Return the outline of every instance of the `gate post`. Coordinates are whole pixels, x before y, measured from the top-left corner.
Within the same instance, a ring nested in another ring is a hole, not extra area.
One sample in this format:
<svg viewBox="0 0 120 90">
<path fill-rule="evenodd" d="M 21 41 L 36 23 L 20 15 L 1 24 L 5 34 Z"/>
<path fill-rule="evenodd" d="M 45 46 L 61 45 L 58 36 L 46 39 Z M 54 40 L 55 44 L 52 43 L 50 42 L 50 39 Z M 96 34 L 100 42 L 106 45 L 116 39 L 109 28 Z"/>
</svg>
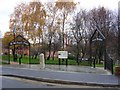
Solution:
<svg viewBox="0 0 120 90">
<path fill-rule="evenodd" d="M 103 39 L 104 41 L 103 42 L 104 46 L 103 44 L 104 50 L 104 69 L 106 69 L 106 61 L 107 57 L 106 48 L 106 43 L 105 39 Z"/>
<path fill-rule="evenodd" d="M 113 70 L 113 60 L 111 58 L 111 73 L 113 74 L 114 73 Z"/>
<path fill-rule="evenodd" d="M 59 59 L 59 66 L 60 64 L 60 57 Z"/>
</svg>

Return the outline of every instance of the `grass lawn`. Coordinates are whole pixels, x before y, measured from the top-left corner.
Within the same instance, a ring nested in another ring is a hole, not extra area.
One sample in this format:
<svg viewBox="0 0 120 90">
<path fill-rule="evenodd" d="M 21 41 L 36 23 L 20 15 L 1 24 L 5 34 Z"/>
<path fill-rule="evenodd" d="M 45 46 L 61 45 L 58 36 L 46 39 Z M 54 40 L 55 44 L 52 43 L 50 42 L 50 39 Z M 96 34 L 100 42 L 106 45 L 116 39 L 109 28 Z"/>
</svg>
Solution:
<svg viewBox="0 0 120 90">
<path fill-rule="evenodd" d="M 45 60 L 46 65 L 47 64 L 58 65 L 59 63 L 59 61 L 56 57 L 55 60 L 49 59 L 51 60 Z M 30 57 L 26 56 L 22 58 L 21 61 L 21 62 L 25 64 L 29 64 L 29 58 Z M 39 59 L 30 59 L 30 63 L 33 64 L 39 64 Z M 77 65 L 76 61 L 74 60 L 72 60 L 68 59 L 68 65 Z M 85 62 L 81 62 L 80 65 L 87 66 L 88 66 L 88 62 L 84 61 Z M 8 56 L 7 55 L 3 55 L 2 58 L 2 60 L 8 60 Z M 66 64 L 66 60 L 64 60 L 63 64 L 61 59 L 61 64 L 65 65 Z M 10 56 L 10 61 L 13 61 L 13 56 Z M 18 58 L 16 62 L 19 62 L 19 60 Z"/>
<path fill-rule="evenodd" d="M 0 62 L 0 66 L 1 65 L 9 64 L 7 62 Z"/>
<path fill-rule="evenodd" d="M 59 65 L 59 61 L 56 57 L 55 60 L 49 59 L 51 60 L 45 60 L 45 64 L 58 65 Z M 21 59 L 21 63 L 28 64 L 29 64 L 29 60 L 28 56 L 26 56 Z M 78 65 L 75 60 L 72 60 L 68 59 L 68 65 Z M 30 59 L 30 63 L 33 64 L 39 64 L 39 59 Z M 82 61 L 81 63 L 80 61 L 80 66 L 89 66 L 88 62 L 86 61 Z M 8 56 L 7 55 L 3 55 L 2 58 L 2 60 L 8 60 Z M 96 64 L 96 67 L 104 67 L 104 65 L 102 64 Z M 61 59 L 61 65 L 65 65 L 66 64 L 66 60 L 64 60 L 63 64 Z M 0 62 L 0 65 L 4 64 L 8 64 L 7 63 L 3 62 Z M 10 60 L 13 61 L 13 57 L 11 56 L 10 55 Z M 114 64 L 113 71 L 114 73 L 115 71 L 115 66 Z M 18 62 L 19 62 L 19 60 L 15 61 Z M 93 65 L 92 64 L 92 66 L 93 66 Z"/>
<path fill-rule="evenodd" d="M 5 65 L 9 63 L 3 62 L 0 63 L 3 65 Z"/>
<path fill-rule="evenodd" d="M 55 60 L 49 59 L 51 60 L 46 60 L 46 64 L 48 64 L 59 65 L 59 61 L 56 57 Z M 75 60 L 72 60 L 68 59 L 68 65 L 78 65 Z M 84 66 L 88 66 L 88 62 L 81 62 L 80 65 Z M 62 65 L 66 65 L 66 60 L 63 61 L 63 63 L 61 59 L 60 62 Z"/>
<path fill-rule="evenodd" d="M 59 62 L 58 58 L 53 59 L 55 60 L 49 59 L 51 60 L 45 60 L 46 65 L 47 64 L 58 65 L 59 63 Z M 21 63 L 28 64 L 29 64 L 29 60 L 28 56 L 26 56 L 21 59 Z M 78 65 L 76 61 L 74 60 L 72 60 L 68 59 L 68 65 Z M 39 59 L 30 59 L 30 63 L 33 64 L 39 64 Z M 89 66 L 88 62 L 86 61 L 82 61 L 81 63 L 80 61 L 80 66 Z M 8 60 L 8 56 L 7 55 L 3 55 L 2 58 L 2 60 Z M 96 64 L 96 67 L 103 67 L 103 64 Z M 61 60 L 61 64 L 65 65 L 66 64 L 66 60 L 64 60 L 63 64 L 61 59 L 60 62 Z M 10 61 L 13 61 L 13 56 L 10 56 Z M 19 60 L 18 58 L 16 62 L 19 62 Z"/>
<path fill-rule="evenodd" d="M 104 67 L 104 65 L 102 64 L 96 64 L 96 67 Z"/>
<path fill-rule="evenodd" d="M 50 60 L 45 60 L 45 62 L 46 64 L 59 65 L 59 61 L 58 58 L 56 58 L 53 60 L 52 61 L 52 57 Z M 29 64 L 29 58 L 30 57 L 26 56 L 22 58 L 21 61 L 21 62 L 25 64 Z M 33 64 L 39 64 L 39 59 L 38 58 L 36 59 L 30 59 L 30 63 Z M 68 59 L 68 65 L 78 65 L 75 60 L 72 60 Z M 81 63 L 80 61 L 80 66 L 89 66 L 88 61 L 82 61 Z M 7 55 L 3 55 L 2 58 L 2 60 L 8 60 L 8 56 Z M 104 65 L 102 64 L 96 64 L 96 67 L 104 67 Z M 64 60 L 63 64 L 61 59 L 61 64 L 64 65 L 66 64 L 66 60 Z M 10 60 L 13 61 L 13 57 L 11 56 L 10 55 Z M 19 60 L 18 58 L 16 62 L 19 62 Z"/>
<path fill-rule="evenodd" d="M 21 59 L 21 63 L 28 64 L 29 64 L 29 58 L 30 57 L 26 56 Z M 39 60 L 37 59 L 30 59 L 31 64 L 39 64 Z M 2 60 L 8 60 L 8 56 L 7 55 L 3 55 L 2 58 Z M 13 61 L 13 56 L 10 56 L 10 61 Z M 16 62 L 19 62 L 19 60 L 18 58 Z"/>
</svg>

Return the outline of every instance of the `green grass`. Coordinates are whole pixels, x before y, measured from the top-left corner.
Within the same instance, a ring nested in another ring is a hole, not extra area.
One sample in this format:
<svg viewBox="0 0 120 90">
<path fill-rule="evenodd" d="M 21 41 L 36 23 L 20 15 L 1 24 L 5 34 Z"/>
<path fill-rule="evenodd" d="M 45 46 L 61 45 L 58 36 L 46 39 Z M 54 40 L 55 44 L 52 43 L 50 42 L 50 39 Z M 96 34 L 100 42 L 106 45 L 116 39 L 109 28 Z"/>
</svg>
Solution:
<svg viewBox="0 0 120 90">
<path fill-rule="evenodd" d="M 6 62 L 1 62 L 2 65 L 9 64 Z"/>
<path fill-rule="evenodd" d="M 21 59 L 21 63 L 28 64 L 29 62 L 29 57 L 28 56 L 25 56 Z M 32 64 L 39 64 L 39 60 L 37 59 L 32 59 L 30 60 Z M 7 55 L 3 55 L 2 58 L 2 60 L 8 60 L 8 56 Z M 13 56 L 10 56 L 10 61 L 13 61 Z M 18 58 L 16 62 L 19 62 L 19 60 Z"/>
<path fill-rule="evenodd" d="M 46 65 L 47 64 L 58 65 L 59 63 L 59 62 L 58 58 L 53 59 L 55 60 L 49 59 L 51 60 L 45 60 Z M 21 60 L 21 63 L 28 64 L 29 64 L 29 57 L 28 56 L 24 56 Z M 30 63 L 33 64 L 39 64 L 39 59 L 30 59 Z M 76 61 L 74 60 L 72 60 L 68 59 L 68 65 L 77 65 Z M 86 61 L 82 62 L 79 64 L 83 66 L 88 66 L 88 62 L 84 62 Z M 8 56 L 7 55 L 3 55 L 2 58 L 2 60 L 8 60 Z M 63 64 L 61 59 L 61 64 L 64 65 L 66 64 L 66 60 L 64 60 Z M 13 56 L 10 56 L 10 61 L 13 61 Z M 16 62 L 19 62 L 19 60 L 18 58 Z"/>
<path fill-rule="evenodd" d="M 46 64 L 50 64 L 57 65 L 59 64 L 59 61 L 56 57 L 54 60 L 50 59 L 51 60 L 46 60 Z M 75 60 L 68 60 L 68 65 L 76 65 L 77 64 Z M 60 64 L 65 65 L 66 64 L 66 60 L 65 59 L 62 63 L 62 60 L 60 60 Z"/>
<path fill-rule="evenodd" d="M 7 62 L 0 62 L 0 66 L 1 65 L 9 64 Z"/>
<path fill-rule="evenodd" d="M 48 64 L 55 65 L 59 65 L 59 61 L 58 58 L 56 58 L 53 60 L 52 61 L 52 57 L 50 60 L 45 60 L 45 63 Z M 24 56 L 21 60 L 21 63 L 28 64 L 29 64 L 29 57 L 28 56 Z M 78 65 L 75 60 L 68 59 L 68 65 Z M 31 57 L 30 62 L 32 64 L 39 64 L 39 59 L 38 58 L 36 59 L 32 59 Z M 89 66 L 88 61 L 82 61 L 81 63 L 80 61 L 80 66 Z M 7 55 L 3 55 L 2 58 L 2 60 L 8 60 L 8 56 Z M 104 65 L 102 64 L 96 64 L 96 67 L 104 67 Z M 61 64 L 64 65 L 66 64 L 66 60 L 64 60 L 63 64 L 61 59 Z M 10 56 L 10 60 L 13 61 L 13 56 Z M 18 58 L 16 62 L 19 62 L 19 60 Z M 93 65 L 92 64 L 92 66 L 93 66 Z"/>
<path fill-rule="evenodd" d="M 58 58 L 53 59 L 55 60 L 49 59 L 51 60 L 46 60 L 46 64 L 58 65 L 59 63 L 59 62 Z M 76 61 L 74 60 L 68 59 L 68 65 L 78 65 Z M 88 62 L 84 62 L 86 61 L 82 62 L 81 61 L 80 66 L 89 66 Z M 60 61 L 61 65 L 66 65 L 66 60 L 63 61 L 63 63 L 61 59 Z"/>
<path fill-rule="evenodd" d="M 104 65 L 102 64 L 96 64 L 96 67 L 104 67 Z"/>
<path fill-rule="evenodd" d="M 53 60 L 52 61 L 52 57 L 50 60 L 45 60 L 45 64 L 54 65 L 59 65 L 59 61 L 58 58 L 56 58 Z M 26 56 L 21 59 L 21 63 L 28 64 L 29 64 L 29 58 L 30 57 Z M 68 59 L 68 65 L 78 65 L 75 60 Z M 30 59 L 30 63 L 33 64 L 39 64 L 39 59 Z M 81 64 L 78 66 L 89 66 L 88 62 L 87 61 L 83 61 L 79 63 Z M 8 60 L 8 56 L 7 55 L 3 55 L 2 58 L 2 60 Z M 104 65 L 102 64 L 96 64 L 96 67 L 104 67 Z M 63 64 L 61 59 L 61 65 L 65 65 L 66 64 L 66 60 L 64 60 Z M 3 65 L 8 63 L 3 62 L 0 62 L 0 65 L 4 64 Z M 10 56 L 10 60 L 13 61 L 13 56 Z M 115 71 L 115 66 L 114 64 L 113 71 L 114 73 Z M 18 62 L 19 62 L 19 60 L 15 61 Z M 93 65 L 92 64 L 92 66 L 93 66 Z"/>
</svg>

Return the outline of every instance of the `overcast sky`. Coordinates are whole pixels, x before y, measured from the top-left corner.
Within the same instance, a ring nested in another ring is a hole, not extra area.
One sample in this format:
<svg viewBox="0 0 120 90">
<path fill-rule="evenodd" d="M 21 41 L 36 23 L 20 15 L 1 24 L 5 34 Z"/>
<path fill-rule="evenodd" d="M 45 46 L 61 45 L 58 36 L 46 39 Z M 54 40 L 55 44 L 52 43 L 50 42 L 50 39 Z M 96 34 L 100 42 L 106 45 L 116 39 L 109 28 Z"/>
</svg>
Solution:
<svg viewBox="0 0 120 90">
<path fill-rule="evenodd" d="M 1 0 L 0 3 L 0 19 L 1 17 L 0 22 L 0 30 L 2 34 L 2 36 L 3 36 L 5 32 L 9 31 L 9 24 L 10 14 L 13 13 L 15 5 L 16 7 L 17 5 L 18 4 L 22 2 L 26 2 L 26 3 L 32 0 Z M 80 2 L 80 7 L 83 8 L 87 9 L 91 9 L 95 7 L 104 6 L 106 8 L 113 10 L 117 12 L 118 7 L 118 3 L 120 0 L 74 0 L 72 1 Z M 41 0 L 45 2 L 53 1 L 54 0 Z"/>
</svg>

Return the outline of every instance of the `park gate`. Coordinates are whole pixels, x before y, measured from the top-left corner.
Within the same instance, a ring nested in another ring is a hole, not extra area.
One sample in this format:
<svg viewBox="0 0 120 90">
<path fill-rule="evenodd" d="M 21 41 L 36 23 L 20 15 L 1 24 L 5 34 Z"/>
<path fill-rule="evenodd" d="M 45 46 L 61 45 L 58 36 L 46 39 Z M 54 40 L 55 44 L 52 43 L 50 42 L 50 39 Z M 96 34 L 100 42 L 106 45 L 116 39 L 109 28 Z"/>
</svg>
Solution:
<svg viewBox="0 0 120 90">
<path fill-rule="evenodd" d="M 105 66 L 106 64 L 105 69 L 106 69 L 110 71 L 111 71 L 112 75 L 113 73 L 113 59 L 109 56 L 107 52 L 106 53 L 106 57 L 105 64 L 106 62 Z"/>
<path fill-rule="evenodd" d="M 16 49 L 16 47 L 20 47 L 21 45 L 22 48 L 26 46 L 28 46 L 29 48 L 29 63 L 30 65 L 30 45 L 29 41 L 24 38 L 23 36 L 19 35 L 15 37 L 14 38 L 13 40 L 9 42 L 8 53 L 8 64 L 10 64 L 10 50 L 12 45 L 13 47 L 13 60 L 14 62 L 17 58 Z M 21 64 L 21 60 L 23 52 L 22 54 L 21 52 L 21 55 L 19 59 L 19 64 Z"/>
<path fill-rule="evenodd" d="M 104 63 L 104 69 L 106 69 L 110 71 L 111 71 L 112 75 L 113 73 L 113 61 L 108 54 L 106 48 L 106 40 L 105 36 L 101 33 L 102 32 L 96 29 L 93 34 L 91 38 L 90 39 L 90 57 L 89 58 L 91 66 L 93 62 L 93 66 L 95 69 L 96 62 L 97 56 L 98 58 L 98 53 L 100 53 L 100 50 L 99 52 L 98 47 L 97 44 L 98 46 L 99 44 L 99 49 L 101 47 L 102 51 L 101 55 L 99 59 L 103 59 Z M 97 47 L 94 51 L 92 48 L 93 44 L 95 46 L 93 48 Z"/>
</svg>

